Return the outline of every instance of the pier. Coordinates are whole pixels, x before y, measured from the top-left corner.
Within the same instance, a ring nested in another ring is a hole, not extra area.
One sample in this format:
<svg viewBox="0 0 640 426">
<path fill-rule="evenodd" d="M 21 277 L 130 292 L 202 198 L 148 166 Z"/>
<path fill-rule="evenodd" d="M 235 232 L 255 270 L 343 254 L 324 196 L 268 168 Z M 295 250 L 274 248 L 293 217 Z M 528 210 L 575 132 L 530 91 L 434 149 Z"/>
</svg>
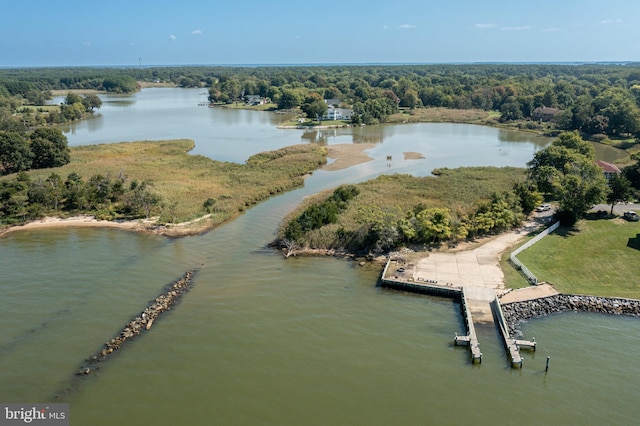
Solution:
<svg viewBox="0 0 640 426">
<path fill-rule="evenodd" d="M 428 295 L 452 298 L 460 301 L 462 314 L 465 323 L 466 335 L 455 334 L 453 343 L 457 346 L 465 346 L 469 347 L 472 364 L 481 363 L 483 354 L 476 334 L 474 322 L 487 323 L 494 323 L 498 329 L 513 368 L 522 368 L 523 362 L 520 352 L 521 348 L 535 350 L 536 346 L 535 338 L 531 341 L 515 339 L 511 337 L 503 315 L 499 301 L 493 288 L 474 285 L 455 285 L 451 282 L 441 282 L 436 279 L 428 279 L 421 275 L 414 264 L 389 259 L 382 273 L 381 282 L 382 287 Z"/>
<path fill-rule="evenodd" d="M 522 368 L 523 364 L 522 358 L 520 355 L 520 347 L 534 350 L 535 352 L 536 346 L 535 338 L 531 341 L 519 340 L 511 337 L 499 302 L 497 296 L 491 304 L 496 323 L 500 332 L 506 350 L 510 357 L 512 367 Z"/>
</svg>

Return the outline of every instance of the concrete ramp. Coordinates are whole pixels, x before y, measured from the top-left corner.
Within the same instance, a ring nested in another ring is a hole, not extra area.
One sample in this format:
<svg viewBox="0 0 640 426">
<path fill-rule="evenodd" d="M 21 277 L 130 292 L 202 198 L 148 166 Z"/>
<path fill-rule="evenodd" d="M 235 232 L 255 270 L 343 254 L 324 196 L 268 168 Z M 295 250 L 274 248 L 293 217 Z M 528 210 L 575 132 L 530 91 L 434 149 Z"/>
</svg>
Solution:
<svg viewBox="0 0 640 426">
<path fill-rule="evenodd" d="M 493 315 L 491 307 L 491 303 L 496 297 L 495 291 L 491 288 L 471 286 L 465 286 L 465 291 L 466 301 L 475 323 L 490 324 L 494 323 Z"/>
</svg>

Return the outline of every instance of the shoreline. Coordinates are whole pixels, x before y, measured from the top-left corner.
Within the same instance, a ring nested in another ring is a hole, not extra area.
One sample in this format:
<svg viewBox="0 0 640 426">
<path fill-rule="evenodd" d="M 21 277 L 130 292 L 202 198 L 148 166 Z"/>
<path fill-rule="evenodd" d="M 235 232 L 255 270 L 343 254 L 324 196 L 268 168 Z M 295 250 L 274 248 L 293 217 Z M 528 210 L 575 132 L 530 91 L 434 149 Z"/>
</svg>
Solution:
<svg viewBox="0 0 640 426">
<path fill-rule="evenodd" d="M 211 215 L 209 214 L 202 217 L 186 222 L 170 225 L 170 226 L 159 224 L 154 219 L 118 220 L 111 221 L 97 219 L 92 215 L 79 215 L 66 218 L 48 216 L 43 218 L 30 221 L 20 225 L 14 225 L 0 230 L 0 239 L 5 236 L 14 232 L 39 230 L 44 229 L 75 228 L 109 228 L 132 232 L 137 232 L 155 234 L 173 238 L 200 234 L 214 228 L 206 225 L 191 227 L 201 221 L 208 219 Z"/>
<path fill-rule="evenodd" d="M 502 308 L 509 331 L 514 336 L 521 335 L 520 325 L 525 323 L 530 319 L 547 317 L 553 314 L 572 312 L 587 312 L 598 313 L 607 315 L 640 317 L 640 300 L 624 298 L 569 294 L 560 294 L 540 297 L 533 299 L 503 303 Z"/>
</svg>

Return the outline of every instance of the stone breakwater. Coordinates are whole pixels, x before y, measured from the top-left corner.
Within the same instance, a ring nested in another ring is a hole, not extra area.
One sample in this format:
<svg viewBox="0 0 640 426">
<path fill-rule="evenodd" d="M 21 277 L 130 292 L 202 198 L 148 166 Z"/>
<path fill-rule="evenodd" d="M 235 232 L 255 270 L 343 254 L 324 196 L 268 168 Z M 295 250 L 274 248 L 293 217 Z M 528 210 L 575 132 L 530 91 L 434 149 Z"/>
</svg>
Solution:
<svg viewBox="0 0 640 426">
<path fill-rule="evenodd" d="M 502 305 L 502 309 L 510 334 L 513 336 L 521 335 L 519 328 L 520 324 L 531 318 L 545 317 L 550 314 L 572 311 L 577 312 L 594 312 L 615 315 L 627 315 L 640 317 L 640 300 L 617 298 L 610 298 L 594 296 L 572 295 L 561 294 L 557 295 L 520 302 L 515 302 Z"/>
<path fill-rule="evenodd" d="M 103 348 L 97 353 L 86 359 L 86 363 L 81 368 L 77 374 L 80 375 L 85 375 L 90 373 L 94 365 L 105 360 L 116 351 L 122 347 L 126 342 L 131 340 L 145 331 L 150 329 L 155 320 L 162 314 L 167 311 L 178 302 L 181 297 L 189 291 L 192 285 L 192 280 L 197 270 L 194 269 L 186 272 L 182 277 L 166 287 L 162 293 L 157 297 L 138 315 L 134 319 L 124 326 L 116 336 L 104 344 Z"/>
</svg>

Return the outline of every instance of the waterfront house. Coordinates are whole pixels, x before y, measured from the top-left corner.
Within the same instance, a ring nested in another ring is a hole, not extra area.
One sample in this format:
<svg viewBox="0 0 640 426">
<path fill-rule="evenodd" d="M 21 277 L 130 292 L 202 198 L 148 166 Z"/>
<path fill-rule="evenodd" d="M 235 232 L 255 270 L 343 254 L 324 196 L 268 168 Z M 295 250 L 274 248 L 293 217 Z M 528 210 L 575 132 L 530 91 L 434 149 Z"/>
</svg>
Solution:
<svg viewBox="0 0 640 426">
<path fill-rule="evenodd" d="M 245 95 L 244 98 L 246 103 L 250 105 L 261 105 L 269 103 L 269 99 L 258 95 Z"/>
<path fill-rule="evenodd" d="M 606 179 L 609 180 L 613 178 L 613 176 L 617 175 L 621 173 L 620 169 L 615 165 L 612 163 L 600 160 L 596 160 L 596 165 L 601 168 L 603 172 Z"/>
<path fill-rule="evenodd" d="M 353 113 L 353 109 L 343 108 L 337 108 L 331 105 L 327 108 L 327 112 L 323 115 L 322 120 L 351 120 Z"/>
<path fill-rule="evenodd" d="M 553 121 L 555 117 L 558 113 L 563 112 L 560 109 L 551 107 L 542 106 L 535 109 L 532 113 L 532 119 L 536 120 L 548 122 L 549 121 Z"/>
</svg>

